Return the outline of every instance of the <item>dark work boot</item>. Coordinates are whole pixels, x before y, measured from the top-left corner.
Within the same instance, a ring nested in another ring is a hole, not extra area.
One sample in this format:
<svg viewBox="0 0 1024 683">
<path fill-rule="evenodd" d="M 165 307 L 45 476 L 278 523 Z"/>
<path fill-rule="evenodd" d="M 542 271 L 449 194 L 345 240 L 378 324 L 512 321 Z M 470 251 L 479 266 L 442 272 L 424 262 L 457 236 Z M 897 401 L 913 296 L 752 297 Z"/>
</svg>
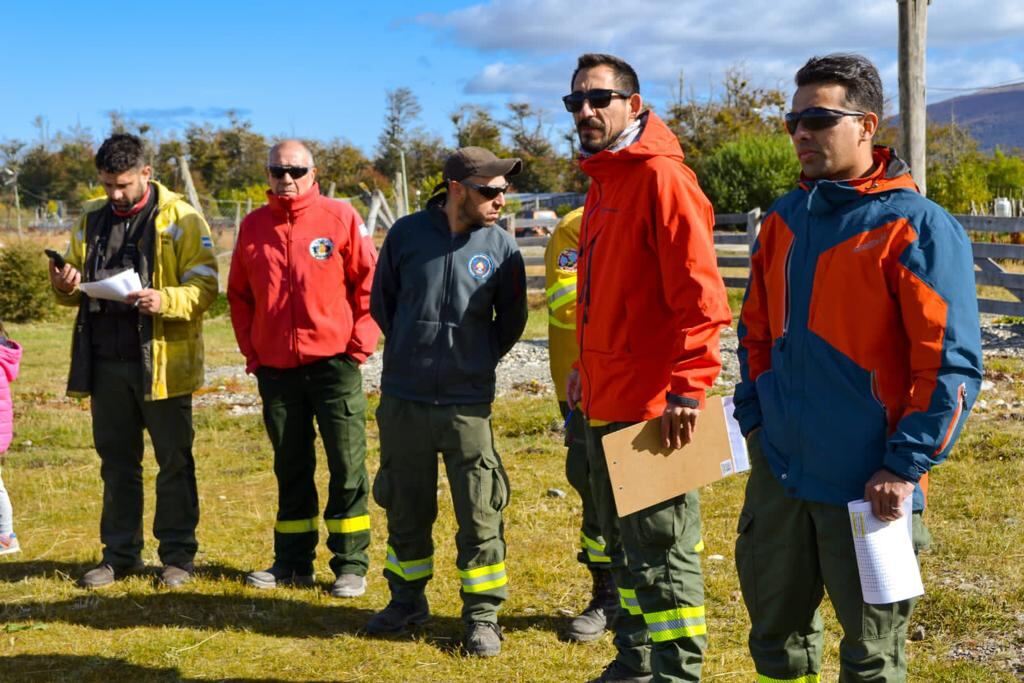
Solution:
<svg viewBox="0 0 1024 683">
<path fill-rule="evenodd" d="M 563 639 L 573 642 L 589 642 L 599 639 L 607 628 L 608 629 L 617 612 L 619 605 L 618 594 L 610 570 L 591 568 L 592 582 L 592 599 L 580 615 L 572 619 L 562 634 Z"/>
</svg>

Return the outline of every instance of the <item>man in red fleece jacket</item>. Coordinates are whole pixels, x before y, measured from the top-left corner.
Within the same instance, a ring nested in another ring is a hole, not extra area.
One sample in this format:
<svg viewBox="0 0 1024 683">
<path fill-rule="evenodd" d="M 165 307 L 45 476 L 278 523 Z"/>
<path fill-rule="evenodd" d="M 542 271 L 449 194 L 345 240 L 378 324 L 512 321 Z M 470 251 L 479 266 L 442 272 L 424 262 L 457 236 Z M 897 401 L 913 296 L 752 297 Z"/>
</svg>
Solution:
<svg viewBox="0 0 1024 683">
<path fill-rule="evenodd" d="M 367 509 L 368 479 L 365 464 L 365 398 L 359 366 L 374 350 L 381 332 L 369 314 L 370 292 L 377 254 L 361 218 L 349 204 L 320 196 L 312 153 L 298 140 L 285 140 L 271 148 L 268 163 L 268 204 L 244 217 L 232 259 L 227 293 L 236 340 L 246 360 L 246 370 L 256 375 L 263 404 L 264 420 L 273 449 L 279 502 L 274 534 L 275 560 L 270 568 L 248 574 L 247 584 L 263 589 L 284 585 L 311 585 L 318 534 L 318 500 L 314 477 L 316 467 L 314 418 L 324 443 L 330 475 L 328 499 L 324 514 L 335 577 L 331 593 L 334 597 L 354 597 L 364 594 L 371 526 Z"/>
</svg>

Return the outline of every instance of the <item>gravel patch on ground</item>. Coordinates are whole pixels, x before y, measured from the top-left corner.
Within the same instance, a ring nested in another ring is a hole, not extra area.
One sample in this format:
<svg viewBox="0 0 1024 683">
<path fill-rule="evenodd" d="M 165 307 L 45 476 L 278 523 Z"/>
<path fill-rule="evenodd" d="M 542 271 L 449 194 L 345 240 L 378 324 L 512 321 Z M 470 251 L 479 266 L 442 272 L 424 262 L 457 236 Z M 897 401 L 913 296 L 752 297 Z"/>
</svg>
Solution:
<svg viewBox="0 0 1024 683">
<path fill-rule="evenodd" d="M 502 359 L 497 369 L 497 395 L 554 394 L 554 388 L 549 372 L 547 339 L 521 341 Z M 241 414 L 259 412 L 260 405 L 254 378 L 246 375 L 241 362 L 235 366 L 208 367 L 206 375 L 206 387 L 195 395 L 195 404 L 225 404 L 231 406 L 231 412 Z M 1024 324 L 996 323 L 994 318 L 985 317 L 982 324 L 982 338 L 985 356 L 1024 357 Z M 739 366 L 736 354 L 737 342 L 736 331 L 726 327 L 721 334 L 723 369 L 715 385 L 721 388 L 733 387 L 739 380 Z M 372 355 L 362 368 L 364 388 L 369 394 L 380 391 L 381 353 Z"/>
<path fill-rule="evenodd" d="M 521 341 L 501 360 L 496 372 L 497 379 L 496 390 L 498 396 L 530 394 L 554 394 L 554 386 L 550 375 L 547 339 Z M 244 373 L 244 368 L 240 362 L 238 366 L 207 367 L 205 388 L 196 394 L 194 401 L 196 405 L 220 404 L 229 406 L 232 414 L 249 414 L 261 411 L 255 378 Z M 721 343 L 723 360 L 723 371 L 715 384 L 721 386 L 732 386 L 738 381 L 739 371 L 736 356 L 736 333 L 730 328 L 723 330 Z M 382 363 L 382 355 L 378 353 L 370 357 L 362 367 L 364 390 L 370 393 L 379 392 Z"/>
</svg>

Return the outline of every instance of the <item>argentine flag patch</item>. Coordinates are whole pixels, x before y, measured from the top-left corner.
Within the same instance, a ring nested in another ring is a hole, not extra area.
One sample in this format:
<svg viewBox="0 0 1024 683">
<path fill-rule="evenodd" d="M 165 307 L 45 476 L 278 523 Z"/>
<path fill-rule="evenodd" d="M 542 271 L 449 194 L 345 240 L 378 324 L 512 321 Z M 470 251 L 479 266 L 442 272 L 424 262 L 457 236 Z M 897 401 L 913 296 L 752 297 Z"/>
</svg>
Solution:
<svg viewBox="0 0 1024 683">
<path fill-rule="evenodd" d="M 201 236 L 201 245 L 206 248 L 211 249 L 213 248 L 213 242 L 211 236 Z"/>
</svg>

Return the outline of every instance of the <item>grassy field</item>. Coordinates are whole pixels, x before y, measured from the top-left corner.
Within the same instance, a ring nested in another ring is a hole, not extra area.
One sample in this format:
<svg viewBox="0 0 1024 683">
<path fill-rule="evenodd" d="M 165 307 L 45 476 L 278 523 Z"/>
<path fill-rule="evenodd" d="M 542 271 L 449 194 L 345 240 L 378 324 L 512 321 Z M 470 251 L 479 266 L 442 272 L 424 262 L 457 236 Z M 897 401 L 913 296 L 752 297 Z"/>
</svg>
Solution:
<svg viewBox="0 0 1024 683">
<path fill-rule="evenodd" d="M 0 559 L 0 681 L 166 681 L 189 680 L 300 681 L 580 681 L 597 674 L 614 654 L 610 638 L 582 647 L 557 640 L 559 626 L 586 603 L 590 577 L 574 560 L 580 504 L 564 479 L 557 410 L 553 397 L 521 396 L 500 399 L 495 406 L 495 434 L 513 485 L 513 501 L 506 514 L 510 598 L 500 616 L 507 633 L 502 656 L 492 660 L 467 659 L 458 652 L 459 622 L 458 580 L 454 565 L 454 525 L 445 481 L 440 482 L 441 513 L 435 529 L 437 574 L 427 590 L 435 618 L 426 630 L 411 639 L 373 640 L 360 632 L 369 616 L 388 602 L 386 585 L 380 573 L 384 555 L 384 513 L 372 505 L 371 572 L 366 596 L 341 602 L 325 594 L 331 580 L 325 548 L 318 557 L 319 587 L 265 592 L 243 586 L 244 573 L 270 564 L 275 492 L 270 453 L 258 414 L 234 415 L 216 396 L 239 387 L 208 387 L 196 412 L 196 456 L 202 513 L 197 581 L 174 593 L 157 587 L 155 546 L 148 532 L 144 558 L 155 570 L 96 593 L 77 588 L 74 580 L 99 558 L 98 523 L 101 498 L 98 459 L 92 448 L 87 404 L 63 397 L 71 319 L 66 316 L 53 322 L 11 327 L 10 332 L 27 347 L 22 376 L 15 385 L 16 436 L 2 473 L 14 503 L 22 554 Z M 990 361 L 990 410 L 974 416 L 952 459 L 934 473 L 928 518 L 936 543 L 922 558 L 927 593 L 913 619 L 920 638 L 908 644 L 911 680 L 943 682 L 1020 680 L 1024 645 L 1024 520 L 1019 487 L 1024 478 L 1024 426 L 1019 409 L 991 407 L 997 397 L 1011 405 L 1024 399 L 1024 365 L 1017 359 Z M 709 644 L 704 675 L 708 681 L 752 681 L 755 674 L 745 646 L 747 620 L 734 571 L 733 548 L 744 479 L 738 475 L 703 490 Z M 239 360 L 226 316 L 207 323 L 208 366 L 237 365 Z M 828 634 L 824 680 L 835 680 L 838 636 L 836 624 L 826 606 Z M 378 441 L 371 397 L 368 434 L 370 472 L 378 467 Z M 154 461 L 146 453 L 147 521 L 152 519 Z M 543 316 L 534 312 L 530 334 L 543 334 Z M 552 487 L 570 491 L 565 499 L 546 495 Z"/>
</svg>

